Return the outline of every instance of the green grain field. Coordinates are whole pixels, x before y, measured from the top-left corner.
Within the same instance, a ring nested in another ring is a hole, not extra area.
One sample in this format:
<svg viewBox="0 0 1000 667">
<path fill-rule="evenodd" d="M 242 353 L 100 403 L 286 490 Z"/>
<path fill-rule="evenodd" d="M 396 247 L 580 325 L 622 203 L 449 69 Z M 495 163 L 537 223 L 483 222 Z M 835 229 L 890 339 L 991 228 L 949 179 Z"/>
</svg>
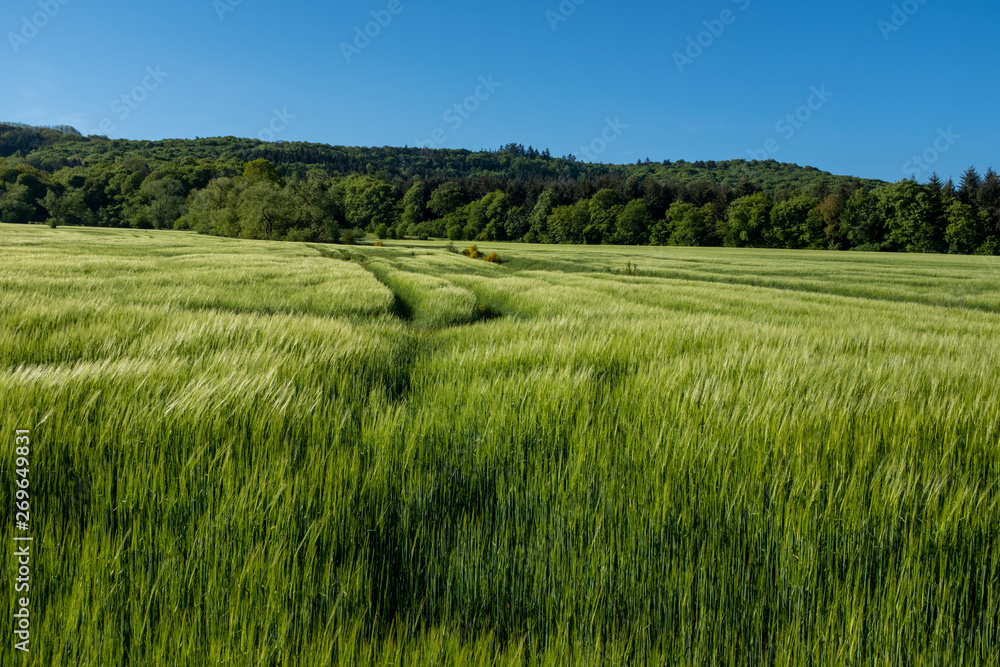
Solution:
<svg viewBox="0 0 1000 667">
<path fill-rule="evenodd" d="M 227 240 L 184 233 L 0 225 L 0 414 L 5 628 L 14 626 L 15 430 L 31 432 L 31 657 L 13 651 L 9 632 L 0 665 L 1000 665 L 1000 267 L 999 258 L 713 249 L 491 245 L 508 263 L 499 266 L 446 251 L 443 243 L 392 242 L 377 248 Z"/>
</svg>

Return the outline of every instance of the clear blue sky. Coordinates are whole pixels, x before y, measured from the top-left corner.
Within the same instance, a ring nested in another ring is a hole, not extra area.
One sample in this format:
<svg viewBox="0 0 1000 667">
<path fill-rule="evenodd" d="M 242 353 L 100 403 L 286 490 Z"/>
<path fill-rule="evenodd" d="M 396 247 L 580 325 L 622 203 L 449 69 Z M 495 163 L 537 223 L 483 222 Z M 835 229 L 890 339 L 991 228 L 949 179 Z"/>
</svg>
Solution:
<svg viewBox="0 0 1000 667">
<path fill-rule="evenodd" d="M 231 135 L 364 146 L 412 146 L 436 136 L 443 147 L 494 148 L 512 141 L 580 157 L 587 146 L 595 160 L 621 163 L 644 159 L 717 160 L 766 156 L 836 172 L 896 181 L 914 171 L 923 182 L 933 169 L 956 178 L 969 166 L 1000 168 L 1000 94 L 998 90 L 1000 3 L 964 0 L 802 2 L 789 0 L 717 0 L 699 3 L 592 0 L 475 1 L 385 0 L 281 3 L 258 0 L 176 0 L 169 2 L 54 0 L 7 0 L 0 15 L 0 119 L 35 124 L 71 124 L 84 132 L 136 139 Z M 370 43 L 355 38 L 373 19 L 372 11 L 388 25 L 369 24 Z M 919 154 L 932 162 L 926 165 L 911 162 Z M 358 49 L 344 56 L 344 42 Z M 608 130 L 607 119 L 621 124 Z"/>
</svg>

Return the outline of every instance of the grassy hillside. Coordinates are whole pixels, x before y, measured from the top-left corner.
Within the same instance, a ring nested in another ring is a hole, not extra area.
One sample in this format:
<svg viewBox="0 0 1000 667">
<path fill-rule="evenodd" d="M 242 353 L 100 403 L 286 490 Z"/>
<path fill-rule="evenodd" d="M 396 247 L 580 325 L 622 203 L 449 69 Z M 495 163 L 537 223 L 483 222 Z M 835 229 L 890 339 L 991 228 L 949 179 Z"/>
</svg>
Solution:
<svg viewBox="0 0 1000 667">
<path fill-rule="evenodd" d="M 911 665 L 997 664 L 1000 659 L 1000 390 L 995 377 L 1000 355 L 1000 265 L 995 258 L 756 250 L 479 244 L 508 261 L 499 266 L 446 251 L 443 243 L 393 242 L 378 248 L 228 240 L 189 233 L 1 225 L 0 431 L 12 446 L 0 449 L 0 467 L 15 470 L 14 430 L 31 430 L 33 664 L 62 665 L 588 664 Z M 14 486 L 0 485 L 5 531 L 0 557 L 12 568 Z"/>
</svg>

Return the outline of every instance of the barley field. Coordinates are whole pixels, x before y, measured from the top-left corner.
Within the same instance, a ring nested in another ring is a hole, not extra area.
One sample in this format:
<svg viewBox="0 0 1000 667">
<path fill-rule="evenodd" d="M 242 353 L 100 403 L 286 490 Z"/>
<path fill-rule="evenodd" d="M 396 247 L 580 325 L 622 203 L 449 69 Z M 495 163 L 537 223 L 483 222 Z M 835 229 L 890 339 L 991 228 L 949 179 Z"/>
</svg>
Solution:
<svg viewBox="0 0 1000 667">
<path fill-rule="evenodd" d="M 1000 267 L 997 258 L 713 249 L 490 245 L 508 263 L 499 266 L 446 251 L 443 243 L 393 242 L 382 248 L 227 240 L 185 233 L 0 225 L 0 413 L 4 572 L 14 574 L 15 430 L 31 431 L 31 656 L 4 648 L 3 665 L 1000 665 Z M 12 628 L 16 594 L 8 575 L 4 608 Z"/>
</svg>

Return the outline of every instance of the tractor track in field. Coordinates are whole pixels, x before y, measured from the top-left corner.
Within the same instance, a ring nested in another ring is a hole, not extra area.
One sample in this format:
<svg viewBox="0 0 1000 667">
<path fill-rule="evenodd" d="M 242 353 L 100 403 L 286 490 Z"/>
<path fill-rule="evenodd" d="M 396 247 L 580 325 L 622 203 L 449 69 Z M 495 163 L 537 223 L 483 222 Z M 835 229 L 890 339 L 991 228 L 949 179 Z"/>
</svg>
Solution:
<svg viewBox="0 0 1000 667">
<path fill-rule="evenodd" d="M 367 256 L 338 249 L 334 252 L 313 246 L 325 258 L 354 262 L 369 273 L 393 294 L 392 314 L 408 326 L 423 333 L 432 333 L 494 320 L 507 316 L 500 309 L 490 303 L 474 290 L 451 281 L 445 276 L 415 271 L 398 265 L 389 258 L 381 258 L 372 262 Z M 450 292 L 449 296 L 467 295 L 464 309 L 449 310 L 434 299 L 435 290 Z M 409 280 L 435 283 L 428 289 L 405 284 Z"/>
</svg>

